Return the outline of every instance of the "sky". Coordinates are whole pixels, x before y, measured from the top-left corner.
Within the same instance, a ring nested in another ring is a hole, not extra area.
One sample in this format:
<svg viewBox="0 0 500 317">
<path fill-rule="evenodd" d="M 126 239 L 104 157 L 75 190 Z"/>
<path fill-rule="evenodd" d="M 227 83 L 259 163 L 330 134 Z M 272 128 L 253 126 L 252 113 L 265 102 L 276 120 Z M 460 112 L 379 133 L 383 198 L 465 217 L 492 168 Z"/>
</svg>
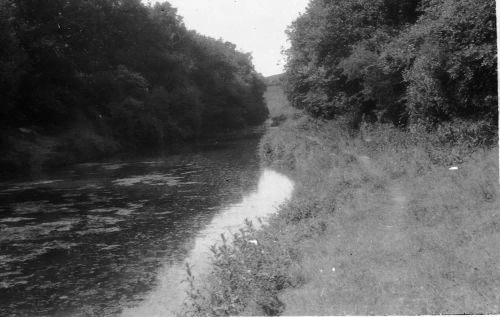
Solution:
<svg viewBox="0 0 500 317">
<path fill-rule="evenodd" d="M 217 39 L 221 38 L 237 45 L 237 49 L 244 52 L 251 52 L 256 70 L 266 76 L 277 74 L 283 72 L 284 57 L 280 54 L 283 47 L 288 47 L 285 31 L 287 27 L 306 7 L 309 0 L 167 0 L 178 9 L 178 14 L 184 18 L 184 22 L 187 28 L 195 30 L 201 34 L 213 37 Z"/>
</svg>

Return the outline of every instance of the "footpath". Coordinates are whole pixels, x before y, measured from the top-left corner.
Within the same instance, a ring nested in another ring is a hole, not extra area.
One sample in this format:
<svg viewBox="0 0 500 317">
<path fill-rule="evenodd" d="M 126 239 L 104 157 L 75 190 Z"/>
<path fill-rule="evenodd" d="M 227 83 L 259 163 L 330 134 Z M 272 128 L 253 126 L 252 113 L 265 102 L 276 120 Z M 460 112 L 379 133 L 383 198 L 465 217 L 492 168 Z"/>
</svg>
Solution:
<svg viewBox="0 0 500 317">
<path fill-rule="evenodd" d="M 408 203 L 411 198 L 405 183 L 396 179 L 388 181 L 378 197 L 371 197 L 368 193 L 365 201 L 356 203 L 356 208 L 344 208 L 337 210 L 326 234 L 312 243 L 310 252 L 305 254 L 302 266 L 307 269 L 308 281 L 298 289 L 287 290 L 280 297 L 287 307 L 282 315 L 404 315 L 450 313 L 472 313 L 482 311 L 481 305 L 487 303 L 489 307 L 498 310 L 498 304 L 491 304 L 491 299 L 483 295 L 476 268 L 460 259 L 454 251 L 452 244 L 447 250 L 446 236 L 434 234 L 431 227 L 415 226 L 415 214 L 409 210 Z M 356 156 L 357 162 L 372 178 L 384 178 L 384 173 L 368 156 Z M 305 137 L 321 146 L 321 141 L 314 137 Z M 461 307 L 468 307 L 471 311 L 460 311 Z"/>
</svg>

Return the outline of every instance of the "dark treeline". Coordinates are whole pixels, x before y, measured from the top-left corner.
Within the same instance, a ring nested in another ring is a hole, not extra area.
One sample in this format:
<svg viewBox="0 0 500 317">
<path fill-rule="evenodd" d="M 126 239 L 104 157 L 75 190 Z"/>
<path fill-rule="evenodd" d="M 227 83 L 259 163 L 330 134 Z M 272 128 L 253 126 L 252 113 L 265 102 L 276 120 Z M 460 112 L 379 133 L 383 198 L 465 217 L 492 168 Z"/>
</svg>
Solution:
<svg viewBox="0 0 500 317">
<path fill-rule="evenodd" d="M 93 152 L 106 152 L 117 149 L 130 151 L 146 148 L 154 148 L 196 137 L 208 132 L 238 128 L 261 123 L 268 115 L 263 99 L 264 83 L 260 75 L 255 72 L 250 55 L 237 51 L 234 44 L 202 36 L 186 29 L 176 10 L 168 3 L 146 5 L 137 0 L 0 0 L 0 123 L 3 131 L 0 140 L 4 161 L 15 161 L 22 156 L 33 156 L 22 160 L 34 160 L 41 150 L 25 145 L 23 140 L 45 148 L 46 152 L 63 152 L 86 156 Z M 41 146 L 39 140 L 50 140 Z"/>
<path fill-rule="evenodd" d="M 492 131 L 497 130 L 497 75 L 495 1 L 491 0 L 312 0 L 307 9 L 291 26 L 287 32 L 293 46 L 288 50 L 287 87 L 289 98 L 295 107 L 302 108 L 314 116 L 326 118 L 340 117 L 345 119 L 356 128 L 362 120 L 390 122 L 400 126 L 417 125 L 431 128 L 437 124 L 459 122 Z"/>
</svg>

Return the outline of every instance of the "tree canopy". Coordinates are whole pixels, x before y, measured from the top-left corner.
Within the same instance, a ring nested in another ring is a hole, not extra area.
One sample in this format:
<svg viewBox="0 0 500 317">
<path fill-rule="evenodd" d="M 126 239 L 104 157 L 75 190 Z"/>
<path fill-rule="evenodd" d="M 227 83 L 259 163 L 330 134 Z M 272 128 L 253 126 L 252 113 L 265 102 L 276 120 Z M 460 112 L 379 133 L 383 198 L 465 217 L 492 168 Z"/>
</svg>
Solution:
<svg viewBox="0 0 500 317">
<path fill-rule="evenodd" d="M 186 29 L 181 18 L 168 2 L 145 5 L 139 0 L 0 0 L 0 99 L 1 125 L 8 130 L 26 126 L 46 134 L 59 133 L 84 122 L 98 132 L 112 137 L 125 147 L 155 146 L 162 143 L 194 137 L 208 131 L 260 124 L 268 115 L 262 96 L 265 89 L 262 78 L 254 69 L 250 55 L 238 51 L 233 44 L 202 36 Z"/>
<path fill-rule="evenodd" d="M 402 125 L 418 122 L 430 124 L 457 119 L 473 120 L 482 119 L 496 125 L 498 111 L 497 104 L 497 81 L 495 1 L 489 0 L 311 0 L 307 9 L 287 30 L 292 46 L 287 52 L 288 60 L 286 71 L 287 91 L 293 106 L 304 109 L 312 115 L 326 118 L 345 117 L 356 127 L 363 116 L 381 119 Z"/>
</svg>

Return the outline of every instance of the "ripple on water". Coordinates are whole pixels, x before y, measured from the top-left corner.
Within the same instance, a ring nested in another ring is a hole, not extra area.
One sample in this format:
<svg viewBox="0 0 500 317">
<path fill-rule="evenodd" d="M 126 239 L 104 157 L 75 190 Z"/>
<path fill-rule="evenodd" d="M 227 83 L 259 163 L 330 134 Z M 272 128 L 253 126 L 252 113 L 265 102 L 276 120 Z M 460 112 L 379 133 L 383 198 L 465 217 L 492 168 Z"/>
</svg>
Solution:
<svg viewBox="0 0 500 317">
<path fill-rule="evenodd" d="M 22 191 L 30 190 L 43 187 L 51 187 L 46 185 L 51 185 L 55 183 L 62 182 L 62 180 L 56 179 L 54 180 L 43 180 L 28 182 L 17 183 L 13 184 L 8 184 L 9 188 L 1 190 L 0 192 L 3 194 L 7 194 L 14 193 Z"/>
<path fill-rule="evenodd" d="M 111 217 L 105 217 L 89 215 L 87 217 L 87 226 L 92 228 L 99 227 L 107 225 L 114 225 L 118 223 L 119 222 L 123 221 L 123 219 Z"/>
<path fill-rule="evenodd" d="M 0 255 L 0 268 L 6 273 L 1 273 L 0 277 L 2 277 L 3 283 L 0 283 L 0 288 L 6 288 L 22 284 L 31 276 L 25 274 L 20 270 L 16 270 L 22 263 L 35 260 L 39 257 L 53 250 L 68 250 L 81 244 L 57 240 L 55 241 L 46 242 L 42 244 L 28 243 L 14 243 L 10 246 L 20 250 L 16 255 Z"/>
<path fill-rule="evenodd" d="M 36 219 L 36 218 L 18 217 L 12 217 L 8 218 L 0 219 L 0 223 L 14 223 L 24 221 L 28 221 Z"/>
<path fill-rule="evenodd" d="M 104 188 L 105 187 L 100 185 L 94 184 L 87 184 L 83 186 L 82 186 L 76 189 L 79 190 L 99 190 Z"/>
<path fill-rule="evenodd" d="M 57 179 L 55 180 L 46 180 L 38 181 L 23 183 L 29 186 L 33 185 L 36 186 L 41 185 L 45 185 L 52 184 L 57 182 L 61 182 L 64 180 Z"/>
<path fill-rule="evenodd" d="M 258 218 L 264 220 L 278 209 L 278 206 L 291 197 L 294 186 L 293 182 L 285 176 L 270 170 L 265 169 L 262 173 L 256 190 L 244 196 L 241 202 L 227 206 L 217 213 L 203 229 L 197 233 L 192 245 L 188 247 L 190 254 L 183 260 L 167 263 L 158 273 L 158 284 L 154 290 L 150 292 L 138 306 L 125 309 L 122 316 L 126 317 L 149 316 L 172 316 L 181 315 L 182 304 L 185 299 L 186 284 L 182 281 L 186 279 L 185 261 L 194 266 L 192 272 L 197 276 L 202 275 L 210 267 L 210 247 L 215 243 L 221 244 L 221 234 L 236 232 L 243 227 L 246 219 L 253 221 L 255 226 L 259 226 Z M 183 229 L 172 234 L 181 239 L 182 231 L 193 230 L 187 222 L 172 220 L 172 226 Z"/>
<path fill-rule="evenodd" d="M 107 164 L 100 166 L 104 169 L 109 170 L 117 170 L 122 168 L 128 165 L 129 164 L 124 163 L 121 163 L 117 164 Z"/>
<path fill-rule="evenodd" d="M 38 201 L 32 201 L 19 203 L 11 204 L 14 214 L 21 214 L 19 215 L 38 213 L 44 210 L 46 206 L 49 202 L 48 200 L 42 200 Z"/>
<path fill-rule="evenodd" d="M 108 228 L 99 228 L 89 229 L 81 231 L 76 232 L 76 234 L 81 235 L 96 234 L 100 234 L 111 233 L 120 231 L 122 230 L 118 227 L 110 227 Z"/>
<path fill-rule="evenodd" d="M 163 160 L 159 160 L 157 161 L 145 161 L 139 162 L 139 164 L 152 165 L 156 165 L 163 164 L 164 162 Z"/>
<path fill-rule="evenodd" d="M 119 248 L 122 246 L 120 245 L 114 245 L 100 244 L 95 245 L 101 250 L 103 251 L 107 251 Z"/>
<path fill-rule="evenodd" d="M 141 203 L 139 202 L 137 203 L 129 203 L 128 202 L 127 207 L 117 207 L 99 208 L 95 208 L 90 210 L 91 213 L 114 213 L 115 215 L 122 216 L 128 216 L 130 215 L 137 210 L 143 207 L 145 203 Z"/>
<path fill-rule="evenodd" d="M 120 209 L 121 208 L 112 207 L 108 207 L 110 208 L 95 208 L 90 210 L 89 212 L 94 213 L 112 213 Z"/>
<path fill-rule="evenodd" d="M 52 203 L 47 200 L 41 200 L 39 201 L 32 201 L 19 203 L 15 203 L 10 205 L 12 210 L 15 215 L 25 215 L 41 213 L 70 212 L 74 212 L 79 211 L 74 208 L 74 203 Z"/>
<path fill-rule="evenodd" d="M 171 174 L 153 173 L 152 174 L 142 175 L 127 178 L 123 178 L 112 181 L 115 185 L 124 186 L 131 186 L 139 184 L 152 185 L 157 186 L 162 185 L 173 186 L 178 185 L 181 178 L 180 177 L 172 176 Z"/>
<path fill-rule="evenodd" d="M 141 208 L 144 207 L 144 202 L 138 202 L 136 203 L 130 203 L 128 204 L 128 208 L 130 208 L 130 209 L 135 211 L 136 210 Z"/>
<path fill-rule="evenodd" d="M 133 209 L 129 209 L 121 208 L 117 210 L 115 214 L 119 216 L 128 216 L 132 214 L 134 210 Z"/>
<path fill-rule="evenodd" d="M 163 212 L 157 212 L 153 214 L 155 215 L 167 215 L 172 213 L 174 211 L 165 211 Z"/>
<path fill-rule="evenodd" d="M 116 225 L 120 222 L 124 221 L 124 219 L 116 218 L 115 217 L 103 216 L 87 215 L 86 218 L 87 222 L 86 223 L 86 230 L 77 231 L 76 234 L 80 236 L 90 234 L 102 234 L 116 232 L 122 229 Z"/>
<path fill-rule="evenodd" d="M 10 227 L 4 225 L 0 226 L 1 229 L 0 234 L 0 243 L 5 242 L 10 242 L 26 240 L 31 240 L 44 237 L 48 237 L 53 234 L 58 233 L 70 231 L 81 219 L 75 218 L 67 218 L 69 219 L 58 220 L 60 221 L 42 223 L 35 225 L 30 225 Z"/>
</svg>

